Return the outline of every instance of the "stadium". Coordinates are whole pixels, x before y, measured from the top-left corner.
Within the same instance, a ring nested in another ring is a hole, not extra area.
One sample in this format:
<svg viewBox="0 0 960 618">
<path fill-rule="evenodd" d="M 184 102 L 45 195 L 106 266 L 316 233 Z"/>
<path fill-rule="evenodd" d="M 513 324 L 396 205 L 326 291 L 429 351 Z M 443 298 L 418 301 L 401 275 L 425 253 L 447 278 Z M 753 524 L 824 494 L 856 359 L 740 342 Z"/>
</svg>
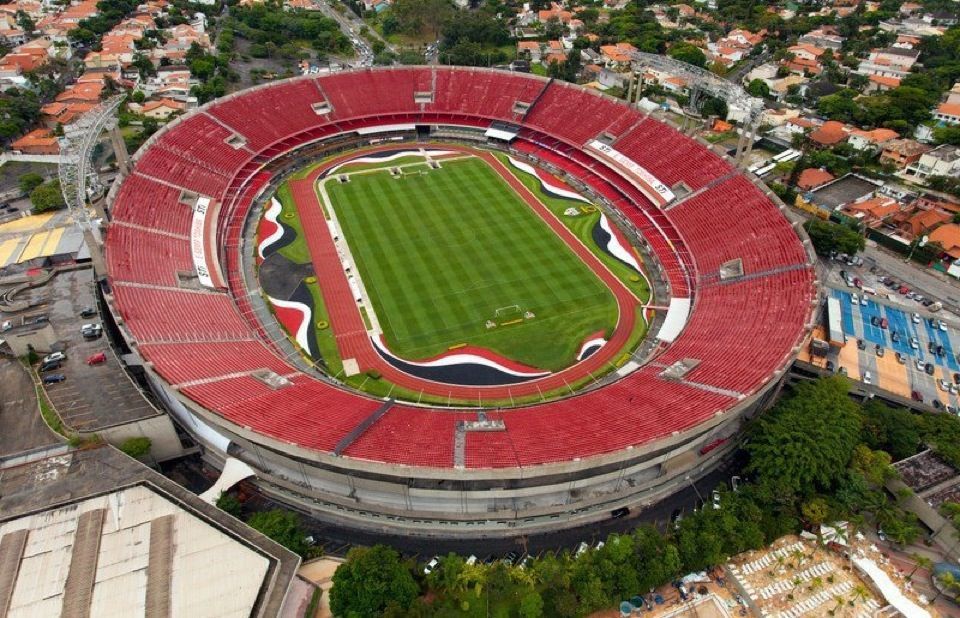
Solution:
<svg viewBox="0 0 960 618">
<path fill-rule="evenodd" d="M 132 170 L 111 187 L 102 292 L 131 358 L 141 362 L 156 395 L 217 468 L 233 457 L 255 469 L 258 489 L 278 502 L 348 526 L 409 534 L 475 536 L 524 534 L 605 519 L 622 509 L 649 504 L 708 471 L 731 450 L 744 423 L 770 403 L 813 324 L 818 296 L 811 244 L 777 199 L 704 143 L 635 108 L 587 89 L 539 77 L 484 69 L 414 67 L 359 70 L 276 82 L 221 98 L 172 122 L 139 149 Z"/>
</svg>

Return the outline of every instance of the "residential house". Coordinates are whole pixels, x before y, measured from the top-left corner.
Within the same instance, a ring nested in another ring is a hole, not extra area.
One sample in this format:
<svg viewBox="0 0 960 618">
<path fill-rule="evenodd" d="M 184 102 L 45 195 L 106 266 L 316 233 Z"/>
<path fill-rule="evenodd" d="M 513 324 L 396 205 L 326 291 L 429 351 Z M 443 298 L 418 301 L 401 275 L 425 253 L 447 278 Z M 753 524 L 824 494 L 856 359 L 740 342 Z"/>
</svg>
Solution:
<svg viewBox="0 0 960 618">
<path fill-rule="evenodd" d="M 940 226 L 934 230 L 929 235 L 928 242 L 938 244 L 941 248 L 944 254 L 955 260 L 960 258 L 960 225 L 952 223 L 948 223 Z"/>
<path fill-rule="evenodd" d="M 945 123 L 953 125 L 960 124 L 960 104 L 941 103 L 936 109 L 934 113 L 934 118 Z"/>
<path fill-rule="evenodd" d="M 553 19 L 556 19 L 565 24 L 568 24 L 573 18 L 573 12 L 564 9 L 560 4 L 553 2 L 550 9 L 546 10 L 540 10 L 537 15 L 537 19 L 542 23 L 545 23 Z"/>
<path fill-rule="evenodd" d="M 920 52 L 916 50 L 892 47 L 872 50 L 868 58 L 860 62 L 856 73 L 864 75 L 877 75 L 901 78 L 907 75 L 918 60 Z"/>
<path fill-rule="evenodd" d="M 931 150 L 931 147 L 911 139 L 893 139 L 884 144 L 880 158 L 881 164 L 889 164 L 901 170 L 913 163 L 918 161 L 922 154 Z"/>
<path fill-rule="evenodd" d="M 923 153 L 917 161 L 907 167 L 905 173 L 920 181 L 932 176 L 939 176 L 960 177 L 960 147 L 948 144 L 943 144 Z"/>
<path fill-rule="evenodd" d="M 844 205 L 840 211 L 869 227 L 879 227 L 902 209 L 899 202 L 893 198 L 882 196 L 876 196 L 865 200 Z"/>
<path fill-rule="evenodd" d="M 11 151 L 18 152 L 23 154 L 44 155 L 55 155 L 59 154 L 59 143 L 57 138 L 50 129 L 43 128 L 39 128 L 28 133 L 11 144 Z"/>
<path fill-rule="evenodd" d="M 954 84 L 950 91 L 947 94 L 947 98 L 945 102 L 948 104 L 960 104 L 960 82 Z"/>
<path fill-rule="evenodd" d="M 899 234 L 908 239 L 918 238 L 944 224 L 952 220 L 952 214 L 938 208 L 918 208 L 915 203 L 910 210 L 902 212 L 899 217 L 895 217 L 894 222 Z"/>
<path fill-rule="evenodd" d="M 782 64 L 785 67 L 793 74 L 814 76 L 820 74 L 823 69 L 821 65 L 818 61 L 798 57 L 791 59 L 785 59 Z"/>
<path fill-rule="evenodd" d="M 847 140 L 851 128 L 838 121 L 825 121 L 819 128 L 810 133 L 809 137 L 815 146 L 827 148 L 837 145 Z"/>
<path fill-rule="evenodd" d="M 840 36 L 835 26 L 825 25 L 802 36 L 798 39 L 798 43 L 810 45 L 823 49 L 840 50 L 844 41 L 844 37 Z"/>
<path fill-rule="evenodd" d="M 186 110 L 186 104 L 166 98 L 155 101 L 148 101 L 141 105 L 138 113 L 147 117 L 163 120 L 174 114 L 181 113 Z"/>
<path fill-rule="evenodd" d="M 614 45 L 604 45 L 600 47 L 600 52 L 605 64 L 610 68 L 617 67 L 628 67 L 632 59 L 632 54 L 638 50 L 632 44 L 625 42 L 621 42 Z"/>
<path fill-rule="evenodd" d="M 540 62 L 541 58 L 541 44 L 537 41 L 518 41 L 517 46 L 517 53 L 518 57 L 526 57 L 532 62 Z"/>
<path fill-rule="evenodd" d="M 919 45 L 922 39 L 918 36 L 910 34 L 899 34 L 893 45 L 893 47 L 909 49 L 916 49 Z"/>
<path fill-rule="evenodd" d="M 811 61 L 819 61 L 825 52 L 825 49 L 809 44 L 804 43 L 791 46 L 786 50 L 796 58 Z"/>
<path fill-rule="evenodd" d="M 897 87 L 900 85 L 901 79 L 897 77 L 893 77 L 881 75 L 871 74 L 868 77 L 868 83 L 865 89 L 865 93 L 882 92 L 887 91 Z"/>
<path fill-rule="evenodd" d="M 796 185 L 799 190 L 804 191 L 809 191 L 832 181 L 835 177 L 830 173 L 824 169 L 814 168 L 807 168 L 802 171 L 798 178 Z"/>
<path fill-rule="evenodd" d="M 898 133 L 892 130 L 884 128 L 879 128 L 868 131 L 858 129 L 854 129 L 850 131 L 847 142 L 855 149 L 861 151 L 877 152 L 882 149 L 883 145 L 892 140 L 900 137 Z"/>
</svg>

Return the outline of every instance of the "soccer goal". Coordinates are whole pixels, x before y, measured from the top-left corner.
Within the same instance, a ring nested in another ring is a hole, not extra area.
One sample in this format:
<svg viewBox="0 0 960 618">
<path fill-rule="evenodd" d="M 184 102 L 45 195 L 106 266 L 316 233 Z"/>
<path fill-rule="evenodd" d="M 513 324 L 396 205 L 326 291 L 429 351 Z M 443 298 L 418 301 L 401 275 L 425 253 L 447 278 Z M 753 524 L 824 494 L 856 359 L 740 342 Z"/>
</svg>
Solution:
<svg viewBox="0 0 960 618">
<path fill-rule="evenodd" d="M 524 313 L 521 307 L 515 304 L 502 307 L 495 309 L 493 322 L 499 326 L 518 323 L 523 321 L 524 317 Z"/>
</svg>

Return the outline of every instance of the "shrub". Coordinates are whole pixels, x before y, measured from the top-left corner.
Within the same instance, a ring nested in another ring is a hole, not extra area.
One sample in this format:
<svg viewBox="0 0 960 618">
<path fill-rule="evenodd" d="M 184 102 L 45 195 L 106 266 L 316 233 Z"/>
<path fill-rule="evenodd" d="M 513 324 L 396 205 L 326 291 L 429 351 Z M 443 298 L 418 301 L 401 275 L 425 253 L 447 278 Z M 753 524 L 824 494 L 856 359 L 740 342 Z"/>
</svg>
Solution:
<svg viewBox="0 0 960 618">
<path fill-rule="evenodd" d="M 149 453 L 151 446 L 151 439 L 142 436 L 138 437 L 129 438 L 120 445 L 120 450 L 129 456 L 135 458 L 139 458 Z"/>
</svg>

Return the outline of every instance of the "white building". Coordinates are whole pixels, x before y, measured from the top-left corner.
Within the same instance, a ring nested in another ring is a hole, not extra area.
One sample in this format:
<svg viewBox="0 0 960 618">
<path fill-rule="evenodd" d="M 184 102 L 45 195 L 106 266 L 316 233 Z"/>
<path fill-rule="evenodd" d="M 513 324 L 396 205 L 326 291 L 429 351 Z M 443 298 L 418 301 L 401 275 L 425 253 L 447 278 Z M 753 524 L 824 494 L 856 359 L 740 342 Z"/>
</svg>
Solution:
<svg viewBox="0 0 960 618">
<path fill-rule="evenodd" d="M 960 177 L 960 147 L 952 145 L 945 144 L 939 146 L 928 152 L 923 154 L 918 161 L 908 166 L 905 173 L 919 180 L 923 180 L 932 176 L 945 176 Z"/>
</svg>

